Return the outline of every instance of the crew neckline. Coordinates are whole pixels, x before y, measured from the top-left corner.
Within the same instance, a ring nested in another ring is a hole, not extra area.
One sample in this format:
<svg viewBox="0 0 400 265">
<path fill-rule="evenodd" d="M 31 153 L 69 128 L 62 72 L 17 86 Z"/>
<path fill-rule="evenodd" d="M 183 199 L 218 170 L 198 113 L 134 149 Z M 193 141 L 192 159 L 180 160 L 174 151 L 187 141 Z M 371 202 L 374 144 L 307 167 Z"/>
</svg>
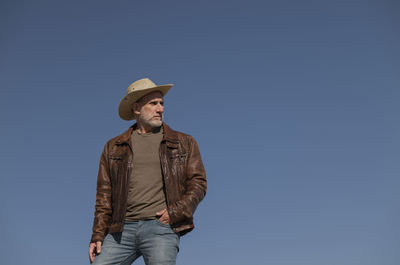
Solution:
<svg viewBox="0 0 400 265">
<path fill-rule="evenodd" d="M 137 129 L 134 131 L 137 135 L 146 137 L 148 136 L 157 135 L 161 133 L 163 133 L 163 129 L 161 125 L 158 130 L 159 131 L 153 132 L 143 133 L 139 133 Z"/>
</svg>

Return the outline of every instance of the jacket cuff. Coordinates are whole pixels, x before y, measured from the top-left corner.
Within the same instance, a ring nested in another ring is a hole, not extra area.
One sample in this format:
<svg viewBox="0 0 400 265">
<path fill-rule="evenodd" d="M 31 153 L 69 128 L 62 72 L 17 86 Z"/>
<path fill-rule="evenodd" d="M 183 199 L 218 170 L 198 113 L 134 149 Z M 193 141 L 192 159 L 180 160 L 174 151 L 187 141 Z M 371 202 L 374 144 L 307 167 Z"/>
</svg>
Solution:
<svg viewBox="0 0 400 265">
<path fill-rule="evenodd" d="M 184 205 L 178 205 L 179 201 L 169 206 L 167 210 L 170 218 L 170 222 L 171 224 L 175 224 L 180 222 L 186 219 L 192 219 L 192 214 L 188 212 L 182 207 Z"/>
<path fill-rule="evenodd" d="M 93 234 L 91 238 L 91 239 L 90 243 L 94 243 L 98 241 L 103 242 L 104 238 L 104 236 L 102 235 L 97 234 Z"/>
</svg>

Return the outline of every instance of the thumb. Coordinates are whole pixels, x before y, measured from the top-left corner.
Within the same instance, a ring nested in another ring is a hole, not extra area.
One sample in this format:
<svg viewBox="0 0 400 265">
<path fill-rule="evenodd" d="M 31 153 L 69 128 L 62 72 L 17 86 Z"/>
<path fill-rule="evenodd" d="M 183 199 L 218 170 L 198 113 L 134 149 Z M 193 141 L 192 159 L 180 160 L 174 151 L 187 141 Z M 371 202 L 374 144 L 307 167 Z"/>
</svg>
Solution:
<svg viewBox="0 0 400 265">
<path fill-rule="evenodd" d="M 101 250 L 101 243 L 102 242 L 98 241 L 96 243 L 96 250 L 97 254 L 100 254 Z"/>
</svg>

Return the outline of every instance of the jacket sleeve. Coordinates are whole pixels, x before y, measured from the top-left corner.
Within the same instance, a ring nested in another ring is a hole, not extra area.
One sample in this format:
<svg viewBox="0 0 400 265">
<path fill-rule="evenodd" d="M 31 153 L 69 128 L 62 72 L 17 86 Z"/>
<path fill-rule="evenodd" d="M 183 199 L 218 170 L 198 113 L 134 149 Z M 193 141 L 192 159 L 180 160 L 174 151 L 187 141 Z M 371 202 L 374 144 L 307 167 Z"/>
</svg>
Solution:
<svg viewBox="0 0 400 265">
<path fill-rule="evenodd" d="M 172 204 L 168 207 L 168 211 L 170 218 L 171 223 L 177 223 L 185 219 L 192 219 L 195 211 L 197 207 L 200 202 L 204 197 L 206 193 L 207 184 L 205 171 L 198 146 L 195 140 L 190 136 L 189 142 L 190 146 L 187 163 L 186 170 L 185 193 L 181 197 L 181 199 Z"/>
<path fill-rule="evenodd" d="M 94 220 L 93 224 L 91 242 L 101 241 L 102 242 L 108 231 L 108 228 L 111 221 L 112 212 L 111 197 L 111 186 L 110 173 L 108 159 L 107 144 L 102 153 L 100 160 L 97 182 L 96 202 L 95 207 Z"/>
</svg>

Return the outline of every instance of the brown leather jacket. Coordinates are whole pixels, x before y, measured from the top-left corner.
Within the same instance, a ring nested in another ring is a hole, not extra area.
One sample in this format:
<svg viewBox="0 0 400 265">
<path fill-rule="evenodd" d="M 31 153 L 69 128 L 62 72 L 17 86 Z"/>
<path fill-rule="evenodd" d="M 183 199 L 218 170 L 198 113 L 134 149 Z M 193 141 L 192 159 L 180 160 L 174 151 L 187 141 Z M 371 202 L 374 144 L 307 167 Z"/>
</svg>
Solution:
<svg viewBox="0 0 400 265">
<path fill-rule="evenodd" d="M 205 172 L 197 143 L 191 136 L 172 130 L 163 122 L 163 130 L 164 134 L 160 147 L 160 157 L 166 196 L 167 207 L 170 218 L 171 225 L 176 233 L 182 235 L 190 231 L 194 228 L 193 219 L 193 214 L 197 206 L 205 195 L 207 185 Z M 131 135 L 136 125 L 133 125 L 124 133 L 108 141 L 101 156 L 97 182 L 97 189 L 94 221 L 91 242 L 103 241 L 105 236 L 109 233 L 122 232 L 125 215 L 126 212 L 130 170 L 132 170 L 132 165 L 133 155 L 131 141 Z"/>
</svg>

